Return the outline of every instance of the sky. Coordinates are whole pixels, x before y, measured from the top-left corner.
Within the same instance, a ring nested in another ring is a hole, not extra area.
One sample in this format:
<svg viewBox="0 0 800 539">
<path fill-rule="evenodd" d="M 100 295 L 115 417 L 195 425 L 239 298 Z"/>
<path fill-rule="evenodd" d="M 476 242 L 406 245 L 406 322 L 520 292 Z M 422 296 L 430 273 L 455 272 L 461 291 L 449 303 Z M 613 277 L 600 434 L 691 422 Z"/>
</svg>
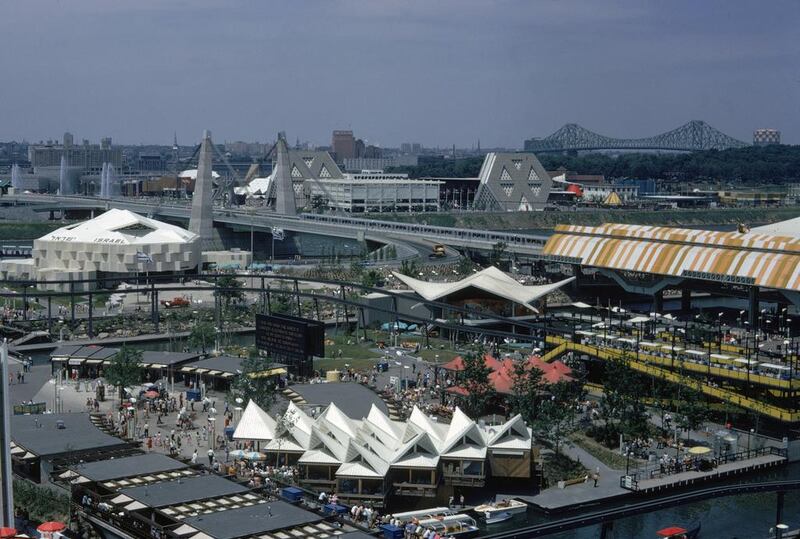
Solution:
<svg viewBox="0 0 800 539">
<path fill-rule="evenodd" d="M 196 144 L 208 128 L 216 141 L 270 141 L 278 131 L 315 145 L 329 145 L 333 129 L 349 129 L 369 143 L 388 146 L 417 141 L 428 147 L 471 146 L 520 148 L 527 137 L 548 135 L 570 121 L 605 135 L 625 138 L 653 136 L 696 118 L 748 143 L 756 127 L 780 128 L 785 143 L 800 144 L 800 2 L 796 0 L 759 2 L 732 0 L 610 1 L 588 0 L 294 0 L 290 1 L 198 0 L 4 0 L 0 8 L 0 140 L 61 138 L 64 131 L 95 141 L 106 135 L 123 144 L 170 144 L 175 132 L 181 144 Z"/>
</svg>

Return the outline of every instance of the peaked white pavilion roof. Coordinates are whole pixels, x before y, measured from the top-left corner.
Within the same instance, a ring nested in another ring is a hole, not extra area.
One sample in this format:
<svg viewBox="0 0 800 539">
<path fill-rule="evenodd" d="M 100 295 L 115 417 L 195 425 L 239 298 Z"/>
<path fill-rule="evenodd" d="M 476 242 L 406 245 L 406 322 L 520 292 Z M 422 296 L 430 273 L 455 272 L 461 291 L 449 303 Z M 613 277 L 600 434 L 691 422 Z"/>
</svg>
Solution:
<svg viewBox="0 0 800 539">
<path fill-rule="evenodd" d="M 537 310 L 530 304 L 535 300 L 552 292 L 572 281 L 574 276 L 558 282 L 545 285 L 524 285 L 494 266 L 490 266 L 459 281 L 453 282 L 432 282 L 424 281 L 395 272 L 392 274 L 426 300 L 434 301 L 465 289 L 473 287 L 525 306 L 535 311 Z"/>
<path fill-rule="evenodd" d="M 197 240 L 199 236 L 183 228 L 146 217 L 128 210 L 111 209 L 97 217 L 83 222 L 62 227 L 41 237 L 38 241 L 53 241 L 118 244 L 127 245 L 177 243 L 189 243 Z"/>
<path fill-rule="evenodd" d="M 799 217 L 770 224 L 752 228 L 749 233 L 756 234 L 762 234 L 774 236 L 780 236 L 800 238 L 800 217 Z"/>
<path fill-rule="evenodd" d="M 195 169 L 189 169 L 181 172 L 178 177 L 183 179 L 187 179 L 196 180 L 198 171 Z M 218 173 L 212 170 L 212 178 L 216 179 L 220 177 Z"/>
<path fill-rule="evenodd" d="M 415 406 L 408 422 L 394 421 L 373 404 L 366 418 L 358 420 L 346 416 L 335 404 L 331 404 L 315 420 L 291 402 L 285 414 L 279 421 L 271 418 L 252 401 L 248 405 L 234 434 L 237 439 L 248 437 L 239 435 L 251 432 L 258 435 L 271 427 L 275 437 L 266 446 L 266 450 L 303 451 L 298 462 L 307 464 L 338 465 L 336 476 L 371 478 L 385 476 L 391 468 L 436 468 L 441 458 L 485 459 L 489 448 L 523 450 L 530 450 L 532 441 L 531 431 L 518 414 L 501 425 L 481 426 L 457 408 L 450 424 L 435 422 Z"/>
<path fill-rule="evenodd" d="M 233 439 L 239 439 L 263 441 L 269 441 L 275 439 L 277 422 L 252 400 L 250 400 L 244 411 L 234 432 Z"/>
</svg>

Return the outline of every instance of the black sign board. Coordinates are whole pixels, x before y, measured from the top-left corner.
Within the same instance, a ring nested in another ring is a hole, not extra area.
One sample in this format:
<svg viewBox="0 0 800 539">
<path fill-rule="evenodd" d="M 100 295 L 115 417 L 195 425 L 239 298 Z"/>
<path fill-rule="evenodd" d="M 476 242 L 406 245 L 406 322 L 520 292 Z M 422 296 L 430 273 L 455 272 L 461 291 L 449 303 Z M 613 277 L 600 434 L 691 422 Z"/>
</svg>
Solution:
<svg viewBox="0 0 800 539">
<path fill-rule="evenodd" d="M 313 320 L 281 314 L 256 314 L 256 347 L 260 350 L 265 352 L 270 359 L 287 364 L 294 373 L 300 376 L 307 376 L 311 374 L 312 366 L 311 356 L 324 356 L 324 324 Z"/>
</svg>

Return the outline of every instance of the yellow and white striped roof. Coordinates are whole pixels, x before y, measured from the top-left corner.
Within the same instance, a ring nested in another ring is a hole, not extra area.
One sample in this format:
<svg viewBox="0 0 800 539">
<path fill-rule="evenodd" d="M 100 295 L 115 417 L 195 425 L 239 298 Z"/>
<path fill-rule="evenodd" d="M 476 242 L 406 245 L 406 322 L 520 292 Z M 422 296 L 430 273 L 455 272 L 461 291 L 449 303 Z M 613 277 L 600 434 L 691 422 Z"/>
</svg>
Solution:
<svg viewBox="0 0 800 539">
<path fill-rule="evenodd" d="M 586 266 L 673 276 L 685 276 L 715 280 L 719 277 L 729 278 L 729 282 L 739 282 L 775 289 L 800 290 L 800 239 L 786 236 L 778 236 L 756 233 L 723 232 L 702 230 L 607 223 L 597 227 L 570 225 L 559 225 L 544 247 L 543 255 L 571 258 Z"/>
</svg>

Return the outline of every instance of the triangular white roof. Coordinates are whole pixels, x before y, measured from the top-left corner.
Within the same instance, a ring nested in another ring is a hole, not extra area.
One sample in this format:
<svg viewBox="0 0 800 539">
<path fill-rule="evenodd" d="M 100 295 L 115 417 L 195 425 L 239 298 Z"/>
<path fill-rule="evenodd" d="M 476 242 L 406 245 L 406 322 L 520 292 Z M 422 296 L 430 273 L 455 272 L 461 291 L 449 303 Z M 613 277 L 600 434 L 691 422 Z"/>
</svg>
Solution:
<svg viewBox="0 0 800 539">
<path fill-rule="evenodd" d="M 62 227 L 41 237 L 38 241 L 84 242 L 89 243 L 132 245 L 147 244 L 180 243 L 191 243 L 200 237 L 183 228 L 146 217 L 128 210 L 111 209 L 89 221 Z"/>
<path fill-rule="evenodd" d="M 276 432 L 277 422 L 252 400 L 250 400 L 242 415 L 233 435 L 233 439 L 244 440 L 268 441 L 275 438 Z"/>
<path fill-rule="evenodd" d="M 198 171 L 195 169 L 189 169 L 181 172 L 178 177 L 184 179 L 196 180 Z M 212 170 L 212 178 L 218 178 L 221 176 L 216 172 Z"/>
<path fill-rule="evenodd" d="M 760 234 L 776 236 L 783 236 L 787 237 L 800 238 L 800 217 L 791 219 L 757 227 L 752 228 L 750 231 L 751 234 Z"/>
<path fill-rule="evenodd" d="M 459 281 L 453 282 L 432 282 L 424 281 L 395 272 L 392 274 L 428 301 L 434 301 L 470 287 L 473 287 L 525 306 L 535 311 L 536 309 L 530 304 L 535 300 L 552 292 L 572 281 L 574 276 L 558 282 L 545 285 L 525 286 L 494 266 L 490 266 Z"/>
</svg>

